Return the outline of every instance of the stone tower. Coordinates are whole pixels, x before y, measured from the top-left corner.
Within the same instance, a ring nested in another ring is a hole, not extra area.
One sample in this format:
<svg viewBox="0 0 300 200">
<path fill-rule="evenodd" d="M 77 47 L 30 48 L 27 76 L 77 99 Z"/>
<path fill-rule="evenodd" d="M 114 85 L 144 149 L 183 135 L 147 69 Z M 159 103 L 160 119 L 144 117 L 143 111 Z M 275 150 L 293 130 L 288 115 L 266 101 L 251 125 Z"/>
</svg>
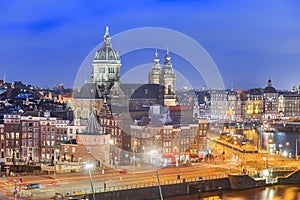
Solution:
<svg viewBox="0 0 300 200">
<path fill-rule="evenodd" d="M 159 61 L 157 49 L 156 50 L 154 60 L 154 62 L 152 66 L 151 71 L 149 73 L 148 80 L 149 84 L 160 84 L 160 78 L 162 71 L 161 72 L 161 67 L 159 63 Z"/>
<path fill-rule="evenodd" d="M 172 67 L 172 65 L 170 61 L 171 57 L 169 56 L 169 52 L 167 48 L 165 59 L 165 61 L 163 65 L 162 72 L 160 76 L 160 85 L 164 86 L 164 104 L 167 106 L 175 106 L 176 104 L 175 86 L 175 82 L 176 78 L 175 72 Z"/>
</svg>

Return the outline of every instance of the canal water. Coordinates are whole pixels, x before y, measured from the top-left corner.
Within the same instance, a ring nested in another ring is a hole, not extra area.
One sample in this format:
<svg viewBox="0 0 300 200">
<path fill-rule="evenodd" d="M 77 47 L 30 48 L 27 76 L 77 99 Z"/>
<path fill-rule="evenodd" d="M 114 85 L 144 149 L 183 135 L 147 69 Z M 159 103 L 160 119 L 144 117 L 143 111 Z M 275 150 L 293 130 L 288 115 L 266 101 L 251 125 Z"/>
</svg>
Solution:
<svg viewBox="0 0 300 200">
<path fill-rule="evenodd" d="M 260 135 L 262 143 L 261 143 L 263 148 L 268 149 L 274 153 L 279 153 L 290 157 L 295 158 L 296 148 L 296 140 L 298 144 L 297 152 L 298 150 L 298 155 L 300 154 L 299 150 L 300 144 L 300 133 L 290 132 L 274 132 L 276 133 L 268 132 L 261 132 Z"/>
<path fill-rule="evenodd" d="M 227 200 L 299 200 L 300 198 L 300 185 L 274 185 L 276 186 L 271 186 L 267 187 L 259 188 L 244 190 L 226 190 L 222 191 L 222 199 Z M 191 195 L 174 197 L 164 198 L 166 200 L 198 200 L 200 199 L 198 194 L 195 194 Z M 202 199 L 208 199 L 212 200 L 214 196 L 218 196 L 218 191 L 214 192 L 202 192 L 201 195 Z M 217 199 L 219 198 L 214 198 Z"/>
</svg>

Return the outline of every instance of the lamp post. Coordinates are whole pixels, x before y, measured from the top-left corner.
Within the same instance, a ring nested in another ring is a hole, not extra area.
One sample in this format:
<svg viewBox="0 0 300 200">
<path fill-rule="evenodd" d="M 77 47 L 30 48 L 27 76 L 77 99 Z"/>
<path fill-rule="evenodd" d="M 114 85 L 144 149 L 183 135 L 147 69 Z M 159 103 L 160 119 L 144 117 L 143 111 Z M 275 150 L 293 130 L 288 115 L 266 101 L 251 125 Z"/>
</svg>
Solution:
<svg viewBox="0 0 300 200">
<path fill-rule="evenodd" d="M 87 165 L 86 163 L 86 167 L 88 170 L 90 178 L 90 183 L 93 196 L 93 200 L 96 200 L 95 195 L 93 184 L 91 172 L 91 167 L 92 169 L 93 165 L 92 163 L 88 163 Z"/>
<path fill-rule="evenodd" d="M 57 161 L 58 159 L 56 158 L 58 158 L 59 150 L 60 149 L 55 149 L 54 162 L 54 179 L 56 179 L 56 167 Z"/>
<path fill-rule="evenodd" d="M 265 162 L 265 168 L 268 169 L 268 159 L 265 157 L 263 157 L 263 161 Z"/>
<path fill-rule="evenodd" d="M 272 153 L 271 150 L 270 146 L 271 148 L 273 141 L 274 140 L 270 139 L 269 138 L 268 143 L 267 149 L 268 153 L 267 151 L 268 155 L 271 153 Z M 272 149 L 272 151 L 273 151 L 273 150 Z"/>
<path fill-rule="evenodd" d="M 14 179 L 14 199 L 16 199 L 17 195 L 17 190 L 16 179 Z"/>
<path fill-rule="evenodd" d="M 154 162 L 153 160 L 154 164 L 155 170 L 158 184 L 160 196 L 161 200 L 163 200 L 162 189 L 161 188 L 159 176 L 157 167 L 156 163 L 156 159 L 154 157 Z M 158 151 L 152 150 L 148 153 L 150 153 L 152 159 L 152 156 L 157 154 L 157 152 Z"/>
<path fill-rule="evenodd" d="M 110 148 L 110 164 L 113 169 L 114 165 L 114 156 L 115 152 L 113 151 L 115 151 L 114 144 L 114 140 L 112 139 L 109 140 Z"/>
<path fill-rule="evenodd" d="M 298 139 L 296 139 L 296 142 L 295 149 L 296 147 L 295 152 L 295 159 L 298 160 Z"/>
</svg>

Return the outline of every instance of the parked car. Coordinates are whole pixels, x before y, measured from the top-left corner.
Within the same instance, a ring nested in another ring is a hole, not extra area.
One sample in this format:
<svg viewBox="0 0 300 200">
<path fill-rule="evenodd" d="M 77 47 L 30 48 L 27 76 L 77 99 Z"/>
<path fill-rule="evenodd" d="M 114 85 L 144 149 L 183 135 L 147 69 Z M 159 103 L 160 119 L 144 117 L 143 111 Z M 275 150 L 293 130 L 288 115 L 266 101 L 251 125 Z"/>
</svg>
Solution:
<svg viewBox="0 0 300 200">
<path fill-rule="evenodd" d="M 35 183 L 31 184 L 25 185 L 24 189 L 28 190 L 31 189 L 36 189 L 40 188 L 40 184 Z"/>
<path fill-rule="evenodd" d="M 122 169 L 118 172 L 121 173 L 127 173 L 128 172 L 127 169 Z"/>
</svg>

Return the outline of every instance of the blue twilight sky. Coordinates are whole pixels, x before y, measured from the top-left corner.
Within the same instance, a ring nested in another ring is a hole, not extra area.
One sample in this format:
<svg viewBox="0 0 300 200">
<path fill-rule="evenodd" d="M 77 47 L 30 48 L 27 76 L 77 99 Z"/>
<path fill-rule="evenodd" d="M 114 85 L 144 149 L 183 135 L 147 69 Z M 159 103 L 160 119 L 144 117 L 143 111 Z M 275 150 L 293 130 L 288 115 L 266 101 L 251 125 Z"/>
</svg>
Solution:
<svg viewBox="0 0 300 200">
<path fill-rule="evenodd" d="M 28 84 L 53 87 L 58 83 L 62 82 L 67 87 L 72 87 L 77 72 L 83 60 L 92 49 L 102 41 L 106 25 L 110 26 L 110 36 L 130 29 L 142 27 L 160 27 L 172 29 L 183 33 L 192 38 L 202 45 L 217 65 L 225 84 L 226 88 L 246 89 L 256 87 L 265 87 L 270 76 L 274 86 L 279 89 L 290 89 L 292 85 L 300 85 L 300 2 L 296 0 L 192 0 L 145 0 L 141 1 L 63 0 L 45 0 L 41 1 L 27 0 L 12 1 L 8 0 L 2 0 L 0 7 L 0 79 L 6 73 L 7 81 L 20 80 Z M 122 56 L 122 73 L 134 66 L 152 62 L 154 51 L 149 50 L 128 53 L 130 54 Z M 201 88 L 204 83 L 196 76 L 192 76 L 193 71 L 186 71 L 181 69 L 185 77 L 189 77 L 193 87 Z M 172 59 L 174 68 L 185 65 L 184 61 L 177 59 Z M 164 52 L 159 51 L 162 60 Z"/>
</svg>

